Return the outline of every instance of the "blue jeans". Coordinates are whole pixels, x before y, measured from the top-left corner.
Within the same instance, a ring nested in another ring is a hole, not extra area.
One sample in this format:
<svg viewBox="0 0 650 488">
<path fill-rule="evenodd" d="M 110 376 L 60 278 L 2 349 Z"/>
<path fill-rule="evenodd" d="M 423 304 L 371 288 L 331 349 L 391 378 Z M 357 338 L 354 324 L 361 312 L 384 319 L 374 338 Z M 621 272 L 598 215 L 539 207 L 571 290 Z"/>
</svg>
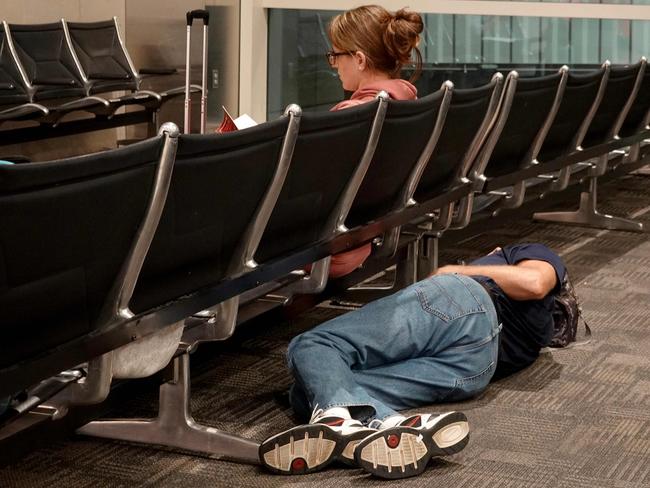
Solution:
<svg viewBox="0 0 650 488">
<path fill-rule="evenodd" d="M 494 306 L 487 292 L 473 279 L 460 275 L 437 275 L 414 284 L 392 295 L 368 304 L 360 309 L 340 316 L 294 338 L 288 347 L 288 362 L 295 379 L 290 395 L 292 406 L 298 415 L 308 418 L 313 408 L 348 407 L 353 417 L 365 422 L 394 415 L 396 411 L 444 401 L 458 401 L 476 395 L 487 386 L 496 368 L 500 326 Z"/>
</svg>

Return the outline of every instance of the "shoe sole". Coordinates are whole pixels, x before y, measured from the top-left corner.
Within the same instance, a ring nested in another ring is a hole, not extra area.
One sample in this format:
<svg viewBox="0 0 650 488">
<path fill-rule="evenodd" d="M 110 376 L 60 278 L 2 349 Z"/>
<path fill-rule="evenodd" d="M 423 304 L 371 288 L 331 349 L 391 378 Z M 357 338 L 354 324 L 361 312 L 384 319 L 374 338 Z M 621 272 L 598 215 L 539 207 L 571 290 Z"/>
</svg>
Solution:
<svg viewBox="0 0 650 488">
<path fill-rule="evenodd" d="M 295 427 L 271 437 L 261 444 L 259 450 L 259 459 L 262 465 L 274 473 L 288 475 L 306 474 L 321 470 L 336 460 L 355 467 L 354 455 L 356 446 L 369 435 L 368 431 L 361 430 L 345 436 L 324 424 L 310 424 Z"/>
<path fill-rule="evenodd" d="M 469 440 L 469 426 L 466 416 L 460 412 L 452 412 L 440 418 L 433 424 L 424 428 L 417 429 L 412 427 L 399 426 L 379 431 L 369 436 L 360 443 L 355 453 L 355 458 L 357 465 L 373 475 L 383 478 L 398 479 L 419 475 L 424 471 L 431 457 L 436 457 L 454 454 L 462 450 L 467 444 Z"/>
</svg>

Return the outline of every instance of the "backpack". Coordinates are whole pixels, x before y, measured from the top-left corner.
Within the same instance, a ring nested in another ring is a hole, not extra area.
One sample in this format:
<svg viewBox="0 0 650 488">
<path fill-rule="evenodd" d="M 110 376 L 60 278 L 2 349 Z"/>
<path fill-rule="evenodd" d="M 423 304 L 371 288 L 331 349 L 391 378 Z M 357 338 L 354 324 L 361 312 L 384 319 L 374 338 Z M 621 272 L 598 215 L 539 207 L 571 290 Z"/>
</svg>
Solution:
<svg viewBox="0 0 650 488">
<path fill-rule="evenodd" d="M 581 317 L 585 327 L 585 341 L 573 345 L 580 345 L 590 342 L 591 334 L 591 330 L 584 318 L 573 286 L 566 273 L 565 274 L 560 291 L 554 295 L 553 321 L 554 329 L 552 338 L 549 347 L 556 348 L 563 348 L 576 341 L 579 320 Z"/>
</svg>

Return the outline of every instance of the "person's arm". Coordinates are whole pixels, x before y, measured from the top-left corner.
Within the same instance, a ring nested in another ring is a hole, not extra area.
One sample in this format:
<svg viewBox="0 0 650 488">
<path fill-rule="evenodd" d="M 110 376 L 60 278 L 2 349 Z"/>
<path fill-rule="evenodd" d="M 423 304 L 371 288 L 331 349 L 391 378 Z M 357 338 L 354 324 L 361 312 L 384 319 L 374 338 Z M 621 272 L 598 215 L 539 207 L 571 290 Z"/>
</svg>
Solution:
<svg viewBox="0 0 650 488">
<path fill-rule="evenodd" d="M 524 300 L 543 299 L 556 285 L 557 279 L 554 267 L 545 261 L 537 260 L 525 260 L 513 265 L 450 265 L 439 268 L 435 274 L 444 274 L 455 273 L 470 276 L 486 276 L 494 280 L 507 296 L 514 300 Z"/>
</svg>

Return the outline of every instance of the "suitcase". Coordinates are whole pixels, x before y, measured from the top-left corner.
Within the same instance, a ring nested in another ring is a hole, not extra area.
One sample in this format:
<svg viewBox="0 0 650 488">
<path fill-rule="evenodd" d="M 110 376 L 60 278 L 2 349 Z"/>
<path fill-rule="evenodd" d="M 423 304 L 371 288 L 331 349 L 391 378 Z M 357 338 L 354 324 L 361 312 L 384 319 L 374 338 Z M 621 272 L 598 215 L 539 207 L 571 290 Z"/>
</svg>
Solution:
<svg viewBox="0 0 650 488">
<path fill-rule="evenodd" d="M 186 49 L 186 70 L 185 91 L 184 114 L 184 126 L 183 133 L 187 134 L 191 133 L 191 96 L 190 73 L 191 64 L 190 60 L 191 32 L 192 24 L 195 19 L 201 19 L 203 23 L 202 67 L 201 99 L 200 108 L 201 112 L 200 125 L 200 133 L 204 135 L 206 127 L 207 80 L 207 48 L 208 36 L 209 14 L 208 10 L 193 10 L 186 13 L 187 26 Z"/>
</svg>

